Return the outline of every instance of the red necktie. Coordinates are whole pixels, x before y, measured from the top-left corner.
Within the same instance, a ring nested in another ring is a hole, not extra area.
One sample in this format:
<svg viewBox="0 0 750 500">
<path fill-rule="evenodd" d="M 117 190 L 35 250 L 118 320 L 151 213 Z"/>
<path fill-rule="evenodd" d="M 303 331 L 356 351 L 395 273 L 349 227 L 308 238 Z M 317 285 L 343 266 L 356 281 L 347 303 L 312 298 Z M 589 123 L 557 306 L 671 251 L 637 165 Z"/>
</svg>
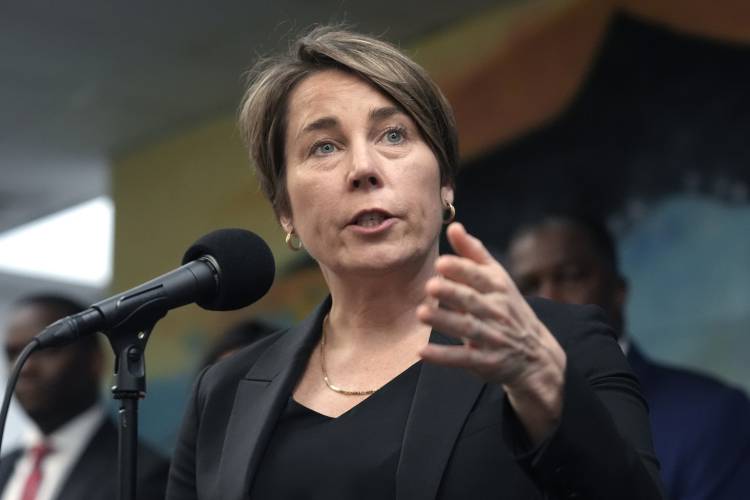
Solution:
<svg viewBox="0 0 750 500">
<path fill-rule="evenodd" d="M 31 448 L 32 461 L 33 463 L 32 470 L 25 483 L 21 497 L 21 500 L 35 500 L 37 495 L 38 490 L 42 480 L 42 471 L 41 466 L 42 462 L 47 455 L 52 452 L 52 448 L 45 443 L 40 443 Z"/>
</svg>

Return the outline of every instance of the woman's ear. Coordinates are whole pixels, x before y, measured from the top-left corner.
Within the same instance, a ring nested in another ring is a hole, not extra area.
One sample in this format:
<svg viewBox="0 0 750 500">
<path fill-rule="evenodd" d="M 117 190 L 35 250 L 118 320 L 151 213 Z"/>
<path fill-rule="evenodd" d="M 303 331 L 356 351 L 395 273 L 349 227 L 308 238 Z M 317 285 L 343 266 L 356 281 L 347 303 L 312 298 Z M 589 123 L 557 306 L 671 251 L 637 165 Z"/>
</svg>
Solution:
<svg viewBox="0 0 750 500">
<path fill-rule="evenodd" d="M 293 223 L 291 217 L 284 215 L 280 215 L 279 217 L 279 221 L 281 226 L 284 231 L 284 232 L 288 233 L 292 232 L 294 228 Z"/>
<path fill-rule="evenodd" d="M 454 198 L 454 190 L 452 185 L 446 185 L 442 187 L 441 188 L 441 198 L 444 202 L 451 203 L 452 205 Z"/>
</svg>

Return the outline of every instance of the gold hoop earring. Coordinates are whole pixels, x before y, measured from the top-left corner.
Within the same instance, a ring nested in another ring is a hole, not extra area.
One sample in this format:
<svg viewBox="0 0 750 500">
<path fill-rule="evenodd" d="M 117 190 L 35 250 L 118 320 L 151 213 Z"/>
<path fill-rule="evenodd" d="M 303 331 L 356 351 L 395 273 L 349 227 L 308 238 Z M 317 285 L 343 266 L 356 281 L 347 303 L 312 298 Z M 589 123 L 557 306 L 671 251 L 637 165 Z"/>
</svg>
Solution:
<svg viewBox="0 0 750 500">
<path fill-rule="evenodd" d="M 446 207 L 444 207 L 443 220 L 443 224 L 446 225 L 451 223 L 455 220 L 456 216 L 456 210 L 454 206 L 451 202 L 446 202 Z"/>
<path fill-rule="evenodd" d="M 299 251 L 303 248 L 303 244 L 297 235 L 296 235 L 293 230 L 286 233 L 285 242 L 289 249 L 293 251 Z"/>
</svg>

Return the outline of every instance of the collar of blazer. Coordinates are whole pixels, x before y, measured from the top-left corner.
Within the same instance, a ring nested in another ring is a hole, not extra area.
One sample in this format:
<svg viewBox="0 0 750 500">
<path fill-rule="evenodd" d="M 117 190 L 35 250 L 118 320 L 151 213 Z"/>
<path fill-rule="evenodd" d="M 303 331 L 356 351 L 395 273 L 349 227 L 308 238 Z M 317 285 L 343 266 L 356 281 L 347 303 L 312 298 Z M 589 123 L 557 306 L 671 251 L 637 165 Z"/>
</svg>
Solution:
<svg viewBox="0 0 750 500">
<path fill-rule="evenodd" d="M 246 499 L 260 460 L 280 414 L 304 368 L 312 350 L 319 340 L 322 322 L 331 305 L 330 297 L 300 324 L 286 332 L 257 360 L 238 386 L 224 441 L 218 481 L 219 498 L 229 500 Z M 426 364 L 422 367 L 406 424 L 396 480 L 396 499 L 401 500 L 428 500 L 436 497 L 442 476 L 455 442 L 472 407 L 484 384 L 477 378 L 461 370 Z M 433 330 L 429 342 L 445 344 L 458 342 Z"/>
</svg>

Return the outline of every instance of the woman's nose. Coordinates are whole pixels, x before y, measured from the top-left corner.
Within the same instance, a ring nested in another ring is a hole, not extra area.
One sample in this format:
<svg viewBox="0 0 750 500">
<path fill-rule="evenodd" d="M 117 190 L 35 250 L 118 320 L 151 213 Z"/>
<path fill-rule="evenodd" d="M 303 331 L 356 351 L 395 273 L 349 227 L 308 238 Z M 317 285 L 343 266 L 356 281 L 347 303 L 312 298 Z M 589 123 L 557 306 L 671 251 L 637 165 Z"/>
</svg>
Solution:
<svg viewBox="0 0 750 500">
<path fill-rule="evenodd" d="M 374 175 L 371 175 L 361 178 L 354 178 L 352 181 L 352 185 L 355 189 L 359 189 L 363 185 L 368 185 L 374 187 L 378 186 L 379 182 L 377 177 Z"/>
<path fill-rule="evenodd" d="M 351 148 L 351 168 L 349 174 L 349 185 L 354 189 L 368 189 L 380 187 L 382 184 L 382 178 L 378 156 L 365 145 Z"/>
</svg>

